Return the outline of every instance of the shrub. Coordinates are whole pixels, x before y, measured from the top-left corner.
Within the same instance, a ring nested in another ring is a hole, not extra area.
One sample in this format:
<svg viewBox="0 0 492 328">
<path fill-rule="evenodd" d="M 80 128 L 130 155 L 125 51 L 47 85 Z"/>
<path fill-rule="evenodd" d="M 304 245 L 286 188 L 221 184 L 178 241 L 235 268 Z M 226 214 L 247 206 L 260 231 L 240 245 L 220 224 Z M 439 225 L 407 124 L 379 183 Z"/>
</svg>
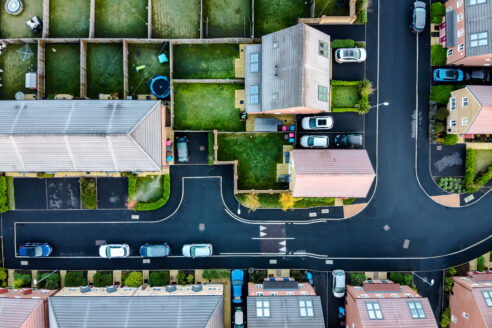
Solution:
<svg viewBox="0 0 492 328">
<path fill-rule="evenodd" d="M 291 275 L 294 280 L 298 282 L 303 282 L 307 281 L 307 279 L 306 272 L 302 270 L 291 270 Z"/>
<path fill-rule="evenodd" d="M 347 198 L 343 200 L 343 205 L 349 205 L 355 202 L 356 198 Z"/>
<path fill-rule="evenodd" d="M 41 274 L 39 272 L 36 276 L 36 280 L 39 281 L 36 285 L 37 288 L 52 289 L 58 289 L 60 286 L 60 276 L 58 272 L 54 273 L 47 273 Z"/>
<path fill-rule="evenodd" d="M 358 113 L 362 115 L 368 113 L 370 108 L 369 103 L 368 97 L 365 97 L 361 95 L 361 99 L 359 103 L 354 106 L 358 109 Z"/>
<path fill-rule="evenodd" d="M 480 256 L 477 260 L 477 269 L 479 272 L 483 272 L 485 267 L 484 266 L 484 256 Z"/>
<path fill-rule="evenodd" d="M 9 208 L 8 207 L 7 188 L 6 176 L 0 176 L 0 213 L 7 212 Z"/>
<path fill-rule="evenodd" d="M 476 151 L 473 149 L 468 148 L 466 151 L 465 173 L 465 185 L 467 189 L 472 189 L 472 187 L 474 180 L 475 173 L 476 157 Z"/>
<path fill-rule="evenodd" d="M 366 42 L 362 41 L 355 41 L 355 47 L 360 48 L 365 48 L 366 46 Z"/>
<path fill-rule="evenodd" d="M 194 275 L 192 274 L 188 274 L 186 278 L 186 282 L 189 284 L 193 284 L 194 282 Z"/>
<path fill-rule="evenodd" d="M 4 268 L 0 268 L 0 281 L 8 279 L 7 278 L 7 274 Z"/>
<path fill-rule="evenodd" d="M 454 276 L 457 272 L 457 271 L 454 267 L 450 267 L 448 270 L 448 274 L 451 276 Z"/>
<path fill-rule="evenodd" d="M 249 212 L 254 211 L 252 212 L 256 211 L 256 209 L 260 207 L 260 202 L 258 194 L 254 192 L 247 194 L 244 200 L 244 205 L 249 208 L 248 211 Z"/>
<path fill-rule="evenodd" d="M 445 121 L 447 118 L 449 114 L 449 112 L 447 108 L 443 107 L 440 107 L 436 114 L 436 120 Z"/>
<path fill-rule="evenodd" d="M 15 280 L 14 281 L 13 288 L 16 289 L 22 288 L 27 284 L 21 279 L 17 279 Z"/>
<path fill-rule="evenodd" d="M 396 283 L 401 283 L 403 280 L 403 275 L 401 273 L 397 272 L 391 272 L 390 275 L 390 280 L 391 280 Z"/>
<path fill-rule="evenodd" d="M 157 200 L 153 202 L 138 202 L 134 208 L 138 211 L 148 211 L 157 209 L 165 205 L 167 202 L 169 198 L 170 194 L 170 177 L 168 174 L 164 176 L 163 194 L 162 197 Z M 129 181 L 129 190 L 130 188 L 130 179 Z M 133 192 L 133 195 L 135 195 L 135 192 Z M 129 193 L 130 195 L 130 190 Z"/>
<path fill-rule="evenodd" d="M 331 42 L 331 46 L 333 49 L 342 48 L 353 48 L 355 45 L 355 41 L 351 39 L 336 39 Z"/>
<path fill-rule="evenodd" d="M 149 284 L 151 287 L 158 286 L 164 286 L 169 284 L 170 283 L 170 279 L 169 272 L 167 271 L 159 272 L 161 271 L 155 271 L 150 273 L 149 278 Z"/>
<path fill-rule="evenodd" d="M 265 270 L 255 270 L 251 276 L 250 275 L 250 280 L 256 284 L 262 284 L 267 276 L 267 271 Z"/>
<path fill-rule="evenodd" d="M 364 281 L 366 280 L 366 276 L 362 273 L 351 273 L 350 276 L 350 282 L 352 286 L 362 286 Z"/>
<path fill-rule="evenodd" d="M 66 273 L 65 278 L 65 287 L 73 287 L 86 286 L 87 284 L 87 280 L 84 276 L 84 273 L 81 271 L 70 271 Z"/>
<path fill-rule="evenodd" d="M 442 314 L 440 325 L 442 328 L 446 328 L 449 326 L 450 322 L 450 309 L 449 307 L 445 309 Z"/>
<path fill-rule="evenodd" d="M 208 135 L 208 147 L 209 155 L 208 159 L 209 165 L 213 165 L 214 163 L 215 156 L 214 149 L 214 136 L 212 132 L 209 132 Z"/>
<path fill-rule="evenodd" d="M 355 23 L 366 24 L 367 22 L 367 11 L 369 3 L 369 0 L 357 0 L 356 3 L 356 13 L 357 19 L 356 17 Z"/>
<path fill-rule="evenodd" d="M 108 273 L 96 272 L 93 277 L 93 283 L 94 287 L 104 287 L 111 286 L 113 283 L 113 278 L 111 273 Z"/>
<path fill-rule="evenodd" d="M 97 206 L 97 194 L 96 179 L 94 178 L 87 178 L 81 177 L 79 181 L 80 183 L 81 193 L 81 197 L 82 205 L 87 209 L 95 209 Z"/>
<path fill-rule="evenodd" d="M 431 52 L 432 66 L 441 66 L 446 65 L 447 59 L 447 49 L 442 46 L 438 44 L 436 44 L 431 47 Z"/>
<path fill-rule="evenodd" d="M 439 2 L 436 2 L 431 4 L 430 9 L 430 17 L 431 23 L 437 24 L 441 24 L 442 22 L 443 16 L 445 15 L 446 9 L 443 3 Z"/>
<path fill-rule="evenodd" d="M 293 197 L 291 192 L 283 192 L 280 194 L 280 198 L 279 201 L 281 205 L 283 211 L 285 211 L 288 209 L 293 209 L 296 201 L 297 200 Z"/>
<path fill-rule="evenodd" d="M 444 142 L 442 142 L 446 145 L 454 145 L 456 144 L 458 140 L 458 136 L 454 134 L 447 134 L 444 139 Z"/>
<path fill-rule="evenodd" d="M 359 82 L 361 83 L 359 85 L 361 97 L 366 97 L 366 98 L 374 92 L 374 90 L 372 86 L 372 82 L 366 79 L 363 80 Z"/>
<path fill-rule="evenodd" d="M 438 104 L 445 105 L 448 103 L 450 97 L 451 91 L 455 90 L 454 89 L 453 85 L 435 85 L 437 86 L 432 86 L 429 98 Z"/>
<path fill-rule="evenodd" d="M 26 286 L 30 286 L 31 284 L 32 275 L 29 273 L 22 273 L 14 272 L 14 281 L 17 280 L 22 280 L 24 283 L 23 287 Z"/>
<path fill-rule="evenodd" d="M 444 288 L 445 292 L 450 292 L 452 289 L 453 283 L 453 279 L 449 277 L 445 277 L 444 282 Z"/>
<path fill-rule="evenodd" d="M 186 278 L 186 274 L 182 272 L 179 272 L 177 275 L 178 284 L 183 285 L 181 286 L 185 286 L 187 283 Z"/>
<path fill-rule="evenodd" d="M 142 283 L 142 273 L 140 272 L 133 271 L 128 275 L 124 281 L 124 285 L 130 287 L 139 287 Z"/>
<path fill-rule="evenodd" d="M 445 127 L 443 123 L 439 121 L 437 121 L 434 123 L 434 127 L 435 133 L 439 134 L 440 133 L 444 131 L 445 129 Z"/>
<path fill-rule="evenodd" d="M 413 276 L 410 274 L 405 274 L 403 277 L 403 281 L 404 285 L 406 285 L 412 287 L 413 283 Z"/>
<path fill-rule="evenodd" d="M 6 177 L 7 187 L 7 201 L 9 210 L 15 210 L 15 203 L 14 190 L 14 186 L 13 177 L 12 176 L 8 176 Z"/>
</svg>

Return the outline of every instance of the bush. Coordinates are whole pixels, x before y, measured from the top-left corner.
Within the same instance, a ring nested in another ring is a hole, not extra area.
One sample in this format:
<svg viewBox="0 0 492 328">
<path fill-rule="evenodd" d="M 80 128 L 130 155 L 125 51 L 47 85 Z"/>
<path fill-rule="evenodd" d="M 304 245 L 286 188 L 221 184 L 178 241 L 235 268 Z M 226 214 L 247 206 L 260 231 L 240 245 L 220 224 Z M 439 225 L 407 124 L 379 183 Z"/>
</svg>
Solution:
<svg viewBox="0 0 492 328">
<path fill-rule="evenodd" d="M 22 288 L 26 286 L 26 283 L 21 279 L 18 279 L 14 280 L 13 288 L 16 289 Z"/>
<path fill-rule="evenodd" d="M 81 194 L 81 201 L 84 208 L 89 209 L 95 209 L 97 206 L 97 194 L 96 179 L 94 178 L 87 178 L 81 177 L 79 181 L 80 182 Z"/>
<path fill-rule="evenodd" d="M 307 280 L 307 278 L 306 271 L 302 270 L 291 270 L 291 275 L 294 280 L 298 282 L 306 282 Z"/>
<path fill-rule="evenodd" d="M 355 41 L 355 47 L 360 48 L 365 48 L 366 46 L 366 42 L 362 41 Z"/>
<path fill-rule="evenodd" d="M 212 132 L 209 132 L 208 135 L 208 147 L 209 155 L 208 159 L 209 165 L 213 165 L 214 163 L 215 158 L 214 147 L 214 136 Z"/>
<path fill-rule="evenodd" d="M 442 314 L 440 325 L 442 328 L 446 328 L 449 326 L 450 322 L 450 309 L 449 307 L 445 309 Z"/>
<path fill-rule="evenodd" d="M 178 284 L 183 285 L 181 286 L 185 286 L 187 283 L 186 278 L 186 274 L 182 272 L 179 272 L 177 275 Z"/>
<path fill-rule="evenodd" d="M 7 274 L 4 268 L 0 268 L 0 281 L 6 280 L 7 278 Z"/>
<path fill-rule="evenodd" d="M 296 201 L 297 200 L 293 197 L 291 192 L 283 192 L 280 194 L 280 198 L 279 200 L 283 211 L 285 211 L 288 209 L 293 209 Z"/>
<path fill-rule="evenodd" d="M 265 270 L 255 270 L 251 276 L 250 277 L 250 281 L 254 282 L 256 284 L 262 284 L 267 276 L 267 271 Z"/>
<path fill-rule="evenodd" d="M 60 288 L 60 276 L 58 272 L 54 273 L 46 273 L 42 274 L 38 273 L 36 276 L 36 280 L 39 281 L 36 285 L 37 288 L 52 289 L 56 289 Z"/>
<path fill-rule="evenodd" d="M 432 45 L 431 52 L 432 66 L 441 66 L 446 65 L 447 59 L 447 49 L 438 44 Z"/>
<path fill-rule="evenodd" d="M 21 280 L 24 282 L 24 286 L 23 284 L 22 287 L 26 286 L 30 286 L 31 285 L 32 275 L 29 273 L 22 273 L 14 272 L 14 281 L 17 280 Z"/>
<path fill-rule="evenodd" d="M 111 273 L 108 273 L 96 272 L 93 277 L 93 283 L 94 287 L 105 287 L 113 285 L 113 278 Z"/>
<path fill-rule="evenodd" d="M 454 145 L 456 144 L 458 140 L 458 136 L 454 134 L 447 134 L 444 139 L 444 142 L 442 142 L 446 145 Z"/>
<path fill-rule="evenodd" d="M 367 9 L 369 4 L 369 0 L 357 0 L 356 3 L 356 13 L 357 19 L 356 17 L 355 23 L 364 24 L 368 23 L 367 22 Z"/>
<path fill-rule="evenodd" d="M 444 107 L 440 107 L 436 114 L 436 120 L 443 121 L 445 121 L 447 118 L 449 114 L 449 113 L 448 109 Z"/>
<path fill-rule="evenodd" d="M 142 273 L 140 272 L 133 271 L 128 275 L 124 281 L 124 285 L 128 287 L 139 287 L 142 283 Z"/>
<path fill-rule="evenodd" d="M 480 256 L 477 260 L 477 269 L 479 272 L 483 272 L 485 267 L 484 266 L 484 256 Z"/>
<path fill-rule="evenodd" d="M 87 279 L 84 277 L 84 273 L 81 271 L 70 271 L 66 273 L 65 278 L 65 287 L 75 287 L 86 286 L 87 284 Z"/>
<path fill-rule="evenodd" d="M 353 286 L 362 286 L 364 281 L 366 280 L 366 276 L 362 273 L 351 273 L 350 276 L 350 284 Z"/>
<path fill-rule="evenodd" d="M 366 97 L 366 98 L 374 92 L 374 90 L 372 86 L 372 82 L 366 79 L 363 79 L 365 80 L 360 81 L 359 87 L 360 89 L 360 93 L 362 98 Z"/>
<path fill-rule="evenodd" d="M 444 280 L 444 291 L 446 292 L 450 292 L 452 290 L 453 284 L 453 279 L 449 277 L 445 277 Z"/>
<path fill-rule="evenodd" d="M 429 98 L 438 104 L 445 105 L 448 103 L 450 96 L 451 92 L 454 88 L 453 85 L 435 85 L 437 86 L 432 86 Z"/>
<path fill-rule="evenodd" d="M 443 3 L 440 2 L 436 2 L 431 4 L 430 9 L 430 17 L 431 23 L 437 24 L 441 24 L 446 11 L 446 9 Z"/>
<path fill-rule="evenodd" d="M 159 271 L 155 271 L 150 273 L 149 278 L 149 284 L 151 287 L 158 286 L 165 286 L 169 284 L 170 282 L 170 276 L 168 271 L 162 271 L 164 272 Z"/>
<path fill-rule="evenodd" d="M 457 271 L 454 267 L 450 267 L 448 270 L 448 274 L 451 276 L 452 276 L 456 275 Z"/>
<path fill-rule="evenodd" d="M 435 133 L 439 134 L 440 133 L 444 131 L 445 129 L 445 127 L 443 123 L 439 121 L 437 121 L 434 123 L 434 127 Z"/>
<path fill-rule="evenodd" d="M 167 202 L 169 198 L 170 194 L 170 177 L 168 174 L 164 176 L 163 194 L 162 197 L 157 200 L 153 202 L 138 202 L 134 208 L 138 211 L 148 211 L 157 209 L 165 205 Z M 130 180 L 129 182 L 129 190 L 130 188 Z M 133 192 L 133 195 L 135 195 L 135 192 Z"/>
<path fill-rule="evenodd" d="M 355 41 L 351 39 L 336 39 L 331 42 L 331 46 L 333 49 L 342 48 L 354 48 L 355 46 Z"/>
<path fill-rule="evenodd" d="M 391 280 L 396 283 L 401 283 L 403 280 L 403 275 L 401 273 L 397 272 L 391 272 L 390 275 L 390 280 Z"/>
<path fill-rule="evenodd" d="M 260 203 L 258 194 L 254 192 L 247 194 L 244 200 L 244 205 L 249 208 L 248 211 L 249 212 L 254 211 L 252 212 L 256 211 L 256 209 L 260 207 L 261 204 Z"/>
<path fill-rule="evenodd" d="M 6 177 L 4 176 L 0 176 L 0 213 L 2 213 L 7 212 L 9 208 L 8 205 L 7 190 L 7 186 Z"/>
<path fill-rule="evenodd" d="M 349 205 L 355 202 L 356 198 L 347 198 L 343 200 L 343 205 Z"/>
<path fill-rule="evenodd" d="M 413 283 L 413 278 L 412 274 L 405 274 L 403 277 L 403 281 L 404 285 L 406 285 L 412 287 Z"/>
<path fill-rule="evenodd" d="M 440 188 L 448 192 L 455 193 L 461 193 L 465 190 L 464 187 L 464 182 L 461 178 L 447 177 L 441 177 L 438 184 Z"/>
<path fill-rule="evenodd" d="M 186 277 L 186 282 L 189 284 L 193 284 L 194 282 L 194 275 L 192 274 L 188 274 Z"/>
</svg>

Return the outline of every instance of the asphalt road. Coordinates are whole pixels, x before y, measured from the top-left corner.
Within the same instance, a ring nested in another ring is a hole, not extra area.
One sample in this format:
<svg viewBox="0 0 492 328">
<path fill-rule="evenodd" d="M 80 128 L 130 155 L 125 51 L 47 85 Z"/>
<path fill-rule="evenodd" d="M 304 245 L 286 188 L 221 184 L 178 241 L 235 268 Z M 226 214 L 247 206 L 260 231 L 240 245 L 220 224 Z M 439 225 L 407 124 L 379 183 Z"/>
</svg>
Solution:
<svg viewBox="0 0 492 328">
<path fill-rule="evenodd" d="M 67 210 L 29 210 L 10 212 L 2 215 L 2 226 L 5 266 L 9 268 L 57 269 L 129 269 L 210 268 L 214 267 L 237 268 L 305 268 L 325 271 L 337 268 L 362 271 L 425 271 L 436 270 L 465 262 L 492 249 L 492 216 L 487 198 L 467 208 L 449 209 L 435 203 L 421 190 L 421 185 L 432 194 L 439 193 L 429 173 L 429 145 L 427 141 L 427 106 L 430 81 L 429 30 L 417 37 L 408 31 L 409 11 L 412 0 L 381 2 L 379 31 L 377 1 L 373 5 L 367 27 L 367 75 L 379 92 L 371 97 L 371 103 L 390 101 L 390 106 L 372 110 L 365 118 L 366 146 L 378 175 L 373 198 L 365 210 L 353 218 L 337 220 L 332 218 L 340 217 L 340 209 L 335 208 L 326 214 L 317 209 L 283 212 L 279 210 L 258 210 L 251 214 L 244 208 L 237 214 L 238 205 L 232 193 L 232 166 L 183 165 L 171 167 L 171 198 L 164 207 L 153 212 L 139 213 L 139 219 L 132 219 L 133 212 L 118 209 L 101 211 Z M 27 241 L 50 241 L 54 247 L 53 258 L 31 259 L 25 263 L 14 255 L 17 245 Z M 171 244 L 173 257 L 143 264 L 141 258 L 133 257 L 141 243 L 163 241 Z M 128 242 L 132 249 L 132 258 L 105 260 L 97 257 L 97 245 L 102 242 Z M 193 260 L 180 257 L 180 247 L 188 242 L 211 242 L 214 246 L 214 257 Z M 416 107 L 421 114 L 415 118 Z"/>
</svg>

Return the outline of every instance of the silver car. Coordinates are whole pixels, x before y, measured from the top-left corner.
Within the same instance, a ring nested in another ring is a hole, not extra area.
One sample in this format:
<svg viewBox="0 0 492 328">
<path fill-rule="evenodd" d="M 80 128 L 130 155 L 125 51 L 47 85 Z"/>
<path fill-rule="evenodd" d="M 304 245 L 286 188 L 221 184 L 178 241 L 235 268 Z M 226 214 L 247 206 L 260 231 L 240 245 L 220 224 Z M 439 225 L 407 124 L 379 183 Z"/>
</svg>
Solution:
<svg viewBox="0 0 492 328">
<path fill-rule="evenodd" d="M 367 56 L 366 50 L 363 48 L 340 48 L 335 51 L 335 59 L 337 63 L 360 63 L 365 61 Z"/>
<path fill-rule="evenodd" d="M 345 280 L 346 278 L 344 270 L 334 270 L 332 273 L 332 279 L 333 283 L 332 288 L 333 295 L 338 298 L 340 298 L 344 297 L 345 293 Z"/>
<path fill-rule="evenodd" d="M 320 135 L 305 135 L 307 136 L 302 136 L 300 139 L 300 145 L 304 148 L 328 148 L 329 142 L 329 138 L 328 136 Z"/>
<path fill-rule="evenodd" d="M 330 116 L 313 116 L 309 117 L 304 117 L 301 122 L 302 128 L 305 130 L 314 130 L 331 129 L 333 126 L 333 122 L 334 124 L 333 118 Z"/>
<path fill-rule="evenodd" d="M 413 4 L 412 21 L 411 28 L 412 32 L 416 33 L 420 33 L 421 32 L 425 29 L 426 19 L 426 3 L 422 1 L 415 1 L 414 6 Z"/>
<path fill-rule="evenodd" d="M 182 251 L 182 255 L 185 257 L 189 257 L 193 258 L 200 257 L 207 257 L 212 255 L 213 253 L 213 248 L 211 244 L 187 244 L 183 246 Z"/>
</svg>

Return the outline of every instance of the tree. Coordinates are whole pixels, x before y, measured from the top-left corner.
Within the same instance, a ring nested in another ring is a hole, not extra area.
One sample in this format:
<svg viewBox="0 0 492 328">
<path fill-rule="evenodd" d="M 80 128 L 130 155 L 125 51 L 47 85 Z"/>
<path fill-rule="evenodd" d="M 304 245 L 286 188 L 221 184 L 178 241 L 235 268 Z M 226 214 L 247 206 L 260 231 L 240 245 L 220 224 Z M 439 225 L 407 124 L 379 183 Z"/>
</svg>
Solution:
<svg viewBox="0 0 492 328">
<path fill-rule="evenodd" d="M 46 273 L 40 274 L 39 272 L 36 276 L 36 280 L 39 282 L 36 285 L 37 288 L 54 289 L 58 289 L 60 286 L 60 276 L 58 272 L 54 273 Z"/>
<path fill-rule="evenodd" d="M 194 275 L 192 274 L 188 274 L 186 278 L 187 283 L 189 284 L 193 284 L 194 282 Z"/>
<path fill-rule="evenodd" d="M 94 287 L 105 287 L 110 286 L 113 284 L 113 280 L 112 275 L 113 274 L 109 273 L 96 272 L 93 277 L 93 281 Z"/>
<path fill-rule="evenodd" d="M 250 280 L 256 284 L 260 284 L 264 282 L 264 280 L 267 276 L 267 271 L 265 270 L 255 270 L 251 276 L 250 275 Z"/>
<path fill-rule="evenodd" d="M 291 192 L 284 192 L 280 194 L 280 197 L 279 201 L 281 205 L 283 211 L 285 211 L 288 209 L 293 209 L 296 201 L 297 200 L 293 197 Z"/>
<path fill-rule="evenodd" d="M 187 285 L 186 284 L 186 274 L 182 272 L 179 272 L 177 276 L 178 283 L 183 286 Z"/>
<path fill-rule="evenodd" d="M 142 273 L 133 271 L 127 277 L 124 282 L 125 286 L 132 287 L 139 287 L 142 283 Z"/>
<path fill-rule="evenodd" d="M 393 282 L 397 283 L 401 283 L 403 280 L 403 275 L 401 273 L 397 272 L 391 272 L 390 274 L 390 278 Z"/>
<path fill-rule="evenodd" d="M 86 286 L 87 284 L 87 280 L 88 279 L 84 278 L 84 275 L 82 271 L 70 271 L 66 273 L 65 278 L 65 287 L 73 287 Z"/>
<path fill-rule="evenodd" d="M 454 134 L 449 134 L 445 136 L 443 144 L 444 143 L 446 145 L 454 145 L 456 144 L 458 140 L 458 136 Z"/>
<path fill-rule="evenodd" d="M 403 277 L 403 281 L 405 285 L 410 286 L 412 286 L 413 280 L 413 276 L 410 274 L 405 274 Z"/>
<path fill-rule="evenodd" d="M 446 9 L 443 3 L 439 2 L 436 2 L 431 4 L 430 9 L 430 15 L 431 23 L 437 24 L 441 24 L 442 22 L 443 17 L 445 14 Z"/>
<path fill-rule="evenodd" d="M 16 279 L 15 281 L 14 279 L 14 283 L 13 285 L 14 289 L 18 289 L 24 287 L 25 283 L 22 279 Z"/>
<path fill-rule="evenodd" d="M 364 281 L 366 280 L 366 276 L 362 273 L 351 273 L 350 276 L 350 282 L 352 286 L 362 286 Z"/>
<path fill-rule="evenodd" d="M 249 208 L 248 212 L 255 211 L 256 211 L 256 209 L 260 207 L 260 203 L 258 194 L 254 192 L 248 194 L 247 193 L 244 201 L 244 205 Z"/>
<path fill-rule="evenodd" d="M 169 284 L 169 272 L 166 272 L 154 271 L 150 273 L 149 278 L 149 283 L 151 287 L 158 286 L 164 286 Z"/>
<path fill-rule="evenodd" d="M 443 123 L 439 121 L 436 121 L 434 124 L 434 129 L 436 134 L 438 134 L 444 131 L 445 129 L 445 127 Z"/>
<path fill-rule="evenodd" d="M 443 121 L 448 117 L 449 113 L 448 109 L 445 107 L 440 107 L 436 114 L 436 120 Z"/>
</svg>

